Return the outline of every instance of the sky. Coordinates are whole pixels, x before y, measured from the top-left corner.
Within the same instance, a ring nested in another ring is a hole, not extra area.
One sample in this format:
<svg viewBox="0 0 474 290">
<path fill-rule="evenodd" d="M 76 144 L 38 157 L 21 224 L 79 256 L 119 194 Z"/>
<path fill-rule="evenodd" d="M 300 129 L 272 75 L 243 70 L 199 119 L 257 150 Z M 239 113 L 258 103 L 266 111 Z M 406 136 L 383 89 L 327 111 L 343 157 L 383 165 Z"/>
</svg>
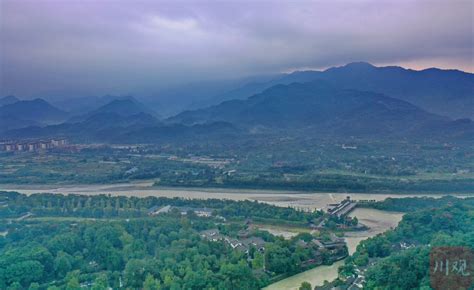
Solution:
<svg viewBox="0 0 474 290">
<path fill-rule="evenodd" d="M 434 67 L 458 69 L 474 73 L 473 48 L 474 0 L 411 1 L 407 0 L 285 1 L 276 0 L 256 1 L 211 1 L 75 0 L 0 0 L 0 96 L 11 94 L 21 97 L 101 95 L 108 94 L 141 94 L 182 84 L 217 79 L 233 79 L 247 76 L 269 74 L 305 69 L 322 69 L 355 61 L 367 61 L 377 65 L 398 65 L 415 69 Z"/>
</svg>

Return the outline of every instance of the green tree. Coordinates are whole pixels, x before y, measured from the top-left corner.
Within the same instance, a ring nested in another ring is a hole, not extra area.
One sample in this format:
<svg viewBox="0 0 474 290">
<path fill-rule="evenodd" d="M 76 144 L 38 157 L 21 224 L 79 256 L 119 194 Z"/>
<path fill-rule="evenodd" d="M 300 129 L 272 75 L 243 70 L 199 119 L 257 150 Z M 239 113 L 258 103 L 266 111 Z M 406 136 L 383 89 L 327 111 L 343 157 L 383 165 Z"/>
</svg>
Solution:
<svg viewBox="0 0 474 290">
<path fill-rule="evenodd" d="M 38 283 L 34 282 L 35 283 L 31 283 L 28 289 L 29 290 L 39 290 L 39 286 L 40 287 Z"/>
<path fill-rule="evenodd" d="M 66 290 L 80 290 L 79 276 L 79 271 L 75 271 L 68 273 L 68 274 L 66 278 L 67 283 L 66 286 Z"/>
<path fill-rule="evenodd" d="M 8 290 L 22 290 L 22 287 L 20 283 L 19 282 L 15 282 L 11 284 L 7 289 Z"/>
<path fill-rule="evenodd" d="M 299 290 L 312 290 L 312 287 L 310 283 L 305 281 L 303 283 L 302 281 L 300 288 L 299 286 Z"/>
<path fill-rule="evenodd" d="M 264 265 L 264 256 L 260 252 L 256 251 L 254 255 L 254 259 L 252 261 L 252 268 L 255 269 L 262 269 Z"/>
<path fill-rule="evenodd" d="M 160 280 L 155 279 L 151 274 L 147 274 L 147 275 L 143 284 L 143 290 L 159 290 L 161 289 L 161 285 L 159 281 Z"/>
<path fill-rule="evenodd" d="M 107 275 L 105 274 L 101 274 L 96 278 L 92 287 L 92 290 L 104 290 L 108 289 L 108 282 Z"/>
<path fill-rule="evenodd" d="M 124 276 L 126 285 L 129 287 L 134 288 L 139 288 L 143 286 L 143 282 L 145 279 L 145 263 L 141 260 L 135 259 L 131 259 L 126 264 Z"/>
<path fill-rule="evenodd" d="M 57 256 L 54 260 L 54 270 L 55 272 L 60 278 L 65 277 L 68 272 L 71 271 L 72 267 L 71 262 L 73 259 L 71 256 L 61 251 L 60 251 Z"/>
<path fill-rule="evenodd" d="M 288 248 L 284 248 L 280 246 L 275 244 L 271 244 L 267 249 L 265 255 L 265 265 L 267 269 L 278 274 L 282 273 L 291 272 L 293 268 L 291 258 L 291 253 Z"/>
</svg>

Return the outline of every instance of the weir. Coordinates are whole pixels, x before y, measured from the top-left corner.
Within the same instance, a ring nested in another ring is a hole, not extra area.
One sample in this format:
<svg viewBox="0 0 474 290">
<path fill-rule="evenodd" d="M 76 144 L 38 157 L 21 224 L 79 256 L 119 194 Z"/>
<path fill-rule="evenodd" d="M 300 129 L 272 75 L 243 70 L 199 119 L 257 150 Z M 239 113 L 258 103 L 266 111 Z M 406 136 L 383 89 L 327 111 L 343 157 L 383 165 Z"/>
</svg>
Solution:
<svg viewBox="0 0 474 290">
<path fill-rule="evenodd" d="M 328 211 L 330 215 L 340 217 L 338 218 L 343 217 L 347 215 L 357 207 L 357 202 L 353 200 L 351 200 L 349 196 L 347 198 L 338 204 L 336 204 L 334 208 L 333 208 Z"/>
</svg>

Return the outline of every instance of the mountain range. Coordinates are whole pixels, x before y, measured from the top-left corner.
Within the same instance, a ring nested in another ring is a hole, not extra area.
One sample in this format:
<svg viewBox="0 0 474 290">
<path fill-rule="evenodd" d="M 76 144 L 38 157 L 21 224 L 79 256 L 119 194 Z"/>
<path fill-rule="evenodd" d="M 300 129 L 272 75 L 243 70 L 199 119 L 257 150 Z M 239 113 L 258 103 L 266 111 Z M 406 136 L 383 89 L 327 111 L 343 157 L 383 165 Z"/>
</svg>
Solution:
<svg viewBox="0 0 474 290">
<path fill-rule="evenodd" d="M 262 77 L 262 82 L 251 82 L 222 94 L 206 99 L 212 103 L 224 98 L 223 102 L 203 108 L 185 111 L 163 120 L 151 108 L 132 97 L 104 97 L 108 102 L 100 106 L 93 106 L 86 111 L 72 116 L 41 99 L 29 101 L 16 101 L 10 97 L 5 101 L 10 103 L 0 107 L 0 120 L 5 120 L 0 128 L 4 137 L 15 138 L 63 136 L 86 142 L 155 142 L 159 140 L 182 140 L 188 138 L 239 136 L 255 136 L 261 134 L 280 136 L 296 136 L 333 137 L 356 136 L 372 138 L 390 137 L 415 138 L 426 137 L 472 139 L 474 135 L 474 125 L 468 117 L 472 116 L 473 88 L 473 75 L 464 72 L 433 69 L 421 71 L 408 70 L 398 67 L 376 67 L 366 63 L 352 63 L 345 66 L 332 68 L 324 71 L 304 71 L 279 76 L 269 80 Z"/>
<path fill-rule="evenodd" d="M 124 117 L 128 117 L 142 113 L 148 114 L 152 117 L 156 118 L 160 118 L 158 114 L 154 111 L 132 97 L 113 99 L 109 102 L 82 115 L 78 115 L 74 116 L 67 121 L 70 123 L 75 123 L 86 120 L 90 118 L 99 115 L 106 114 L 113 114 Z"/>
<path fill-rule="evenodd" d="M 339 67 L 335 67 L 322 71 L 298 71 L 280 76 L 267 82 L 254 83 L 248 83 L 227 93 L 215 97 L 217 103 L 227 100 L 236 99 L 244 99 L 249 96 L 260 93 L 266 89 L 279 84 L 303 83 L 318 80 L 323 80 L 340 88 L 377 92 L 392 97 L 407 101 L 427 111 L 456 119 L 461 118 L 474 118 L 474 74 L 464 72 L 456 70 L 443 70 L 434 68 L 418 71 L 395 66 L 377 67 L 365 62 L 355 62 Z"/>
<path fill-rule="evenodd" d="M 277 85 L 247 99 L 227 101 L 215 106 L 197 110 L 184 112 L 166 120 L 170 123 L 179 123 L 188 125 L 203 124 L 213 122 L 228 122 L 246 129 L 250 132 L 257 130 L 264 131 L 279 131 L 286 133 L 304 132 L 319 135 L 328 135 L 341 136 L 345 135 L 368 136 L 382 136 L 391 135 L 396 136 L 419 135 L 432 135 L 436 127 L 445 126 L 453 122 L 450 118 L 430 113 L 405 101 L 390 97 L 377 93 L 347 89 L 340 89 L 325 81 L 315 81 L 306 83 L 295 83 L 288 85 Z M 453 134 L 460 135 L 464 134 L 452 126 Z"/>
<path fill-rule="evenodd" d="M 66 120 L 69 114 L 53 106 L 44 100 L 43 99 L 25 100 L 20 101 L 13 97 L 8 97 L 7 102 L 5 102 L 5 98 L 2 99 L 3 103 L 7 103 L 0 107 L 0 131 L 5 131 L 13 129 L 36 125 L 47 125 L 60 123 Z"/>
</svg>

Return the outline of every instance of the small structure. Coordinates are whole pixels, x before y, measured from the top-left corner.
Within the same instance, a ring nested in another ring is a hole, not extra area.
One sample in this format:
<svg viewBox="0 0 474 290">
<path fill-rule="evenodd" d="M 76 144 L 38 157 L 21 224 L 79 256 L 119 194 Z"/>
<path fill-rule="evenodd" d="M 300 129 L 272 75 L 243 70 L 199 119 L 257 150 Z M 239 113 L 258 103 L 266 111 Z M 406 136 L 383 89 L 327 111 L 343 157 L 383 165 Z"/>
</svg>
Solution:
<svg viewBox="0 0 474 290">
<path fill-rule="evenodd" d="M 201 232 L 200 234 L 201 238 L 211 241 L 216 242 L 222 240 L 224 240 L 224 238 L 220 233 L 218 229 L 209 229 L 211 230 L 206 230 Z"/>
<path fill-rule="evenodd" d="M 212 216 L 212 211 L 211 209 L 201 208 L 179 207 L 171 206 L 172 205 L 167 205 L 162 207 L 158 206 L 154 206 L 148 210 L 148 214 L 153 216 L 156 215 L 162 214 L 169 213 L 176 210 L 177 211 L 182 215 L 186 215 L 189 213 L 187 212 L 192 212 L 198 216 L 201 217 L 208 217 Z"/>
<path fill-rule="evenodd" d="M 248 248 L 252 247 L 252 246 L 256 248 L 259 252 L 263 253 L 265 251 L 265 247 L 266 243 L 262 238 L 258 237 L 251 237 L 242 240 L 242 244 L 246 246 Z"/>
<path fill-rule="evenodd" d="M 170 212 L 171 208 L 171 206 L 169 205 L 161 207 L 159 206 L 153 206 L 153 207 L 149 209 L 148 214 L 152 216 L 158 215 L 163 213 L 167 213 Z"/>
</svg>

